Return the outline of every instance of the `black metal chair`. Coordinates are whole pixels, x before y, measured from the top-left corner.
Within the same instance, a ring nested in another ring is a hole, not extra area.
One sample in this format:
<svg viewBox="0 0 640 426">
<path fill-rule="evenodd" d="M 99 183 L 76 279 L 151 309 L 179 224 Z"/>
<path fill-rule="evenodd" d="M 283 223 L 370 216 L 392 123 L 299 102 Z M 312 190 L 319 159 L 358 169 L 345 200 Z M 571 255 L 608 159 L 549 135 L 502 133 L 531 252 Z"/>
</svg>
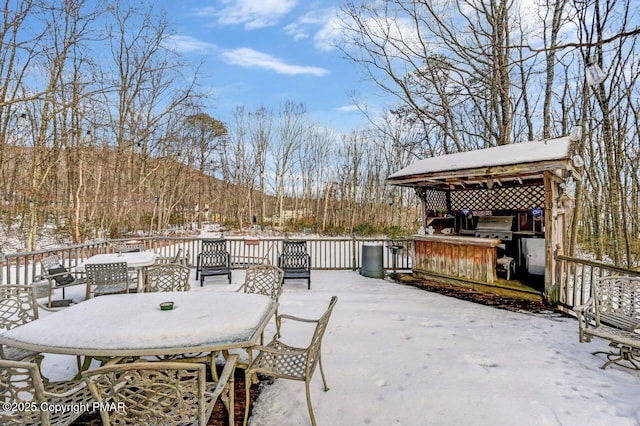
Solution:
<svg viewBox="0 0 640 426">
<path fill-rule="evenodd" d="M 226 248 L 226 243 L 224 239 L 218 239 L 214 240 L 203 240 L 201 252 L 197 256 L 196 279 L 199 278 L 201 286 L 203 286 L 204 278 L 210 276 L 227 275 L 229 284 L 231 284 L 231 270 L 230 255 Z"/>
<path fill-rule="evenodd" d="M 311 258 L 307 251 L 306 241 L 299 241 L 285 240 L 283 243 L 283 250 L 278 259 L 278 265 L 284 272 L 283 282 L 287 279 L 306 279 L 307 281 L 308 289 L 310 289 L 310 272 Z"/>
<path fill-rule="evenodd" d="M 58 255 L 51 255 L 41 259 L 41 278 L 48 280 L 48 305 L 49 309 L 53 306 L 57 307 L 70 305 L 71 300 L 65 299 L 65 288 L 69 286 L 78 285 L 86 285 L 86 278 L 83 272 L 68 269 L 64 267 Z M 62 288 L 62 301 L 52 301 L 52 293 L 55 288 Z"/>
</svg>

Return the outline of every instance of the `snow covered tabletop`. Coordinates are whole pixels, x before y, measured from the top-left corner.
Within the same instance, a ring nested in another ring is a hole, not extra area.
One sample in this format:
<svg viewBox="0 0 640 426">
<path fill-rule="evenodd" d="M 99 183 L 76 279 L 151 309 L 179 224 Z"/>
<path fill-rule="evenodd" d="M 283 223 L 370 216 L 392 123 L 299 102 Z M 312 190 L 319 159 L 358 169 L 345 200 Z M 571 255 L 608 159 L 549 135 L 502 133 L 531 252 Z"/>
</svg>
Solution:
<svg viewBox="0 0 640 426">
<path fill-rule="evenodd" d="M 84 265 L 89 264 L 116 263 L 114 262 L 127 262 L 128 267 L 137 269 L 154 264 L 157 254 L 150 251 L 144 251 L 142 252 L 109 253 L 95 255 L 87 259 L 75 268 L 79 271 L 84 271 Z"/>
<path fill-rule="evenodd" d="M 94 298 L 0 334 L 0 343 L 46 353 L 52 353 L 97 356 L 123 356 L 171 354 L 217 350 L 246 347 L 254 342 L 269 321 L 277 305 L 265 295 L 225 292 L 164 292 L 111 295 Z M 165 311 L 160 309 L 160 303 L 173 300 L 175 308 Z"/>
</svg>

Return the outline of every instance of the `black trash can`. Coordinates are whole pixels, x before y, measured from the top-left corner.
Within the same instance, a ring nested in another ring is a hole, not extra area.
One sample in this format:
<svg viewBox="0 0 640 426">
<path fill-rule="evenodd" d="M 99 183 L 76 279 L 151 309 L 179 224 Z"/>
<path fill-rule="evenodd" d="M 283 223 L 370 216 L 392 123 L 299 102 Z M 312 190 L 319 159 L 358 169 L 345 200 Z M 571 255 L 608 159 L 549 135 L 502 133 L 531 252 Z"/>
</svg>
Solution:
<svg viewBox="0 0 640 426">
<path fill-rule="evenodd" d="M 360 275 L 373 278 L 384 278 L 385 274 L 383 266 L 383 245 L 374 243 L 365 243 L 362 247 L 362 257 L 361 262 Z"/>
</svg>

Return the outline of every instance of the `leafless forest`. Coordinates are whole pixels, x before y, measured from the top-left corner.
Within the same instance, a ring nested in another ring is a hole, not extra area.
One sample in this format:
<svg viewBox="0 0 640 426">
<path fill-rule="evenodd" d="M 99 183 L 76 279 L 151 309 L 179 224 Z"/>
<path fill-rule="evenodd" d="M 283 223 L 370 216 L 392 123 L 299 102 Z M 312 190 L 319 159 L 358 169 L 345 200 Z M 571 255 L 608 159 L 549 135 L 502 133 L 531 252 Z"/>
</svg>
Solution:
<svg viewBox="0 0 640 426">
<path fill-rule="evenodd" d="M 251 225 L 254 216 L 260 225 L 328 232 L 367 232 L 415 229 L 419 211 L 415 195 L 385 186 L 386 176 L 422 157 L 569 134 L 575 126 L 583 130 L 576 150 L 585 160 L 583 181 L 578 184 L 578 209 L 570 231 L 574 240 L 599 258 L 610 257 L 617 265 L 637 265 L 640 248 L 639 116 L 640 60 L 638 53 L 640 5 L 630 0 L 574 0 L 344 1 L 338 16 L 343 37 L 336 42 L 345 59 L 357 63 L 378 89 L 394 100 L 382 112 L 353 97 L 369 120 L 369 129 L 340 134 L 312 123 L 301 99 L 250 111 L 238 105 L 231 122 L 222 122 L 207 112 L 215 96 L 203 89 L 200 70 L 173 50 L 171 22 L 166 14 L 134 2 L 116 1 L 103 8 L 85 0 L 4 0 L 0 36 L 0 160 L 3 224 L 23 234 L 28 250 L 34 247 L 41 226 L 50 222 L 74 241 L 81 241 L 104 229 L 113 237 L 132 230 L 161 231 L 170 226 L 213 221 L 236 227 Z M 592 61 L 607 73 L 605 81 L 588 85 L 585 69 Z"/>
</svg>

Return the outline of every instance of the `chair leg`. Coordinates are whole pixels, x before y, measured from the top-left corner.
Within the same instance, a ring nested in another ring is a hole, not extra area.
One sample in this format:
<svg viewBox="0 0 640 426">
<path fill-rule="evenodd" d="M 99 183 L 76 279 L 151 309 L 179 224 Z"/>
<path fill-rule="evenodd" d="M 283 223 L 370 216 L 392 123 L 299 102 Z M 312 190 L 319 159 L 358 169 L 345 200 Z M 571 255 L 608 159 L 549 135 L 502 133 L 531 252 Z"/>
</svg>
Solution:
<svg viewBox="0 0 640 426">
<path fill-rule="evenodd" d="M 245 410 L 243 422 L 243 426 L 247 426 L 250 404 L 250 390 L 252 382 L 252 373 L 248 371 L 245 371 Z"/>
<path fill-rule="evenodd" d="M 310 417 L 312 426 L 316 426 L 315 418 L 311 402 L 310 393 L 310 377 L 308 377 L 305 381 L 306 395 L 307 403 Z"/>
<path fill-rule="evenodd" d="M 235 425 L 234 413 L 235 405 L 234 401 L 235 395 L 235 384 L 234 372 L 229 379 L 228 384 L 227 382 L 228 398 L 227 410 L 228 412 L 228 424 L 231 426 Z"/>
<path fill-rule="evenodd" d="M 310 290 L 310 278 L 308 278 L 307 282 L 308 280 L 308 290 Z"/>
<path fill-rule="evenodd" d="M 324 387 L 324 390 L 325 392 L 329 390 L 329 388 L 327 385 L 324 372 L 323 369 L 321 354 L 320 352 L 318 355 L 318 362 L 321 375 Z"/>
</svg>

